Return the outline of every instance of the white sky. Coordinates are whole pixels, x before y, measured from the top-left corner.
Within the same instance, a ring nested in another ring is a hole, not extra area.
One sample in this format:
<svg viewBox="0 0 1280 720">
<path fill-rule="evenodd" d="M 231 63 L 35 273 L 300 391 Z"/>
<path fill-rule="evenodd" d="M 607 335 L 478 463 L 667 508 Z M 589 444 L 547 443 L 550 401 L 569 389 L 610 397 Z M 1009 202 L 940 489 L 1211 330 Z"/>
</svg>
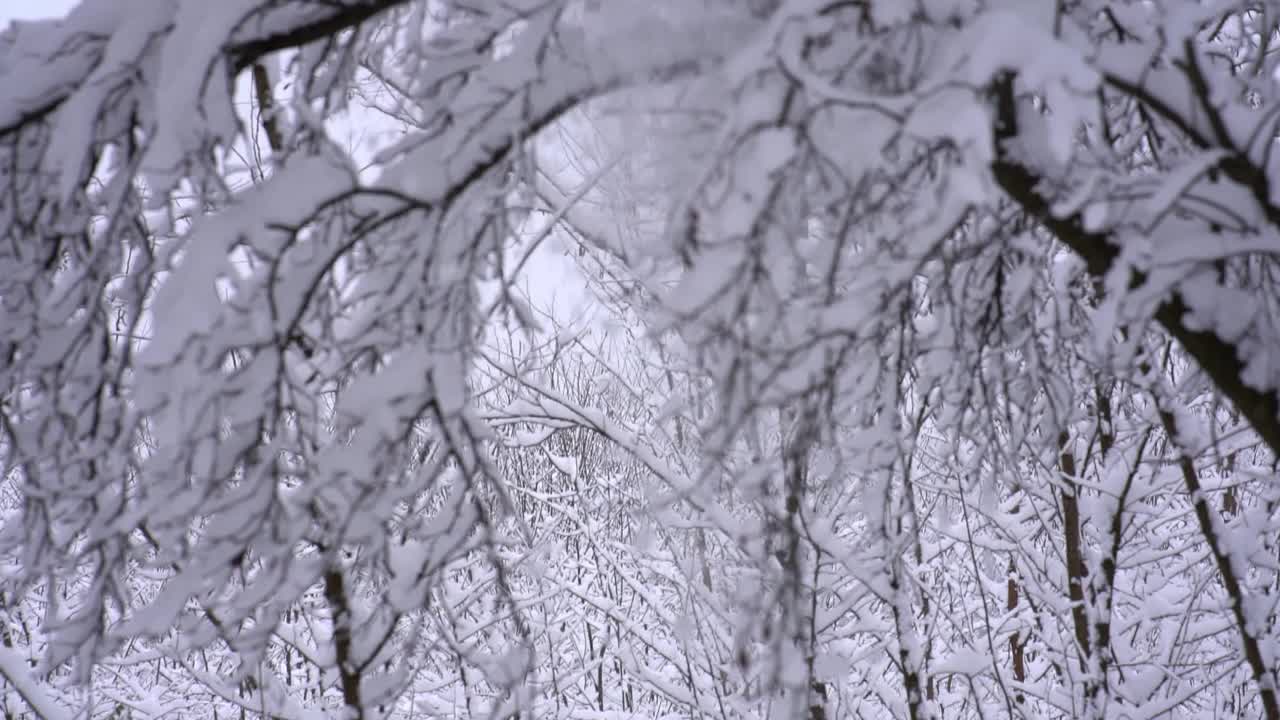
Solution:
<svg viewBox="0 0 1280 720">
<path fill-rule="evenodd" d="M 74 7 L 79 4 L 79 0 L 0 0 L 0 29 L 7 28 L 12 20 L 30 20 L 64 16 Z"/>
</svg>

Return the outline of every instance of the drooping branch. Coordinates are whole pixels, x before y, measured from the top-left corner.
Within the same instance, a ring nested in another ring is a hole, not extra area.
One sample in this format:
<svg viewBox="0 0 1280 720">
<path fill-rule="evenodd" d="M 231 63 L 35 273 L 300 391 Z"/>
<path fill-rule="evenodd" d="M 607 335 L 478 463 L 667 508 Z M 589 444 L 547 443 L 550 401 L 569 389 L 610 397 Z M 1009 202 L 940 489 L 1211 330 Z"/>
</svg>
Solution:
<svg viewBox="0 0 1280 720">
<path fill-rule="evenodd" d="M 224 50 L 236 72 L 243 70 L 268 54 L 297 47 L 328 38 L 361 24 L 384 12 L 405 4 L 409 0 L 341 0 L 337 2 L 306 4 L 301 11 L 293 4 L 277 14 L 289 13 L 291 17 L 277 19 L 275 14 L 268 12 L 257 23 L 247 22 L 242 25 L 242 31 L 230 39 Z"/>
<path fill-rule="evenodd" d="M 1004 142 L 1018 135 L 1012 76 L 1005 76 L 995 86 L 997 117 L 997 160 L 991 165 L 994 177 L 1004 192 L 1082 258 L 1090 276 L 1100 284 L 1119 259 L 1119 241 L 1108 231 L 1088 231 L 1080 213 L 1060 216 L 1051 211 L 1051 203 L 1041 192 L 1042 178 L 1033 170 L 1011 157 Z M 1172 290 L 1157 306 L 1153 317 L 1198 364 L 1222 394 L 1230 400 L 1272 452 L 1280 455 L 1280 400 L 1275 389 L 1261 390 L 1246 384 L 1240 348 L 1211 331 L 1194 329 L 1187 322 L 1188 306 L 1178 290 Z M 1190 452 L 1178 442 L 1179 429 L 1174 415 L 1163 405 L 1159 410 L 1160 423 L 1178 454 L 1177 462 L 1201 530 L 1228 595 L 1247 664 L 1256 683 L 1266 718 L 1280 718 L 1280 703 L 1258 639 L 1244 613 L 1244 588 L 1224 548 Z M 1148 280 L 1144 272 L 1131 268 L 1127 286 L 1139 288 Z M 1116 548 L 1110 550 L 1111 565 L 1104 565 L 1108 587 L 1114 581 Z M 1110 627 L 1099 626 L 1097 639 L 1104 640 L 1110 635 Z M 1119 529 L 1112 527 L 1113 543 L 1118 543 Z"/>
<path fill-rule="evenodd" d="M 1061 217 L 1052 211 L 1051 200 L 1041 193 L 1042 177 L 1010 154 L 1004 142 L 1018 135 L 1013 77 L 1008 75 L 995 84 L 996 108 L 996 158 L 991 167 L 993 176 L 1003 192 L 1082 259 L 1090 276 L 1101 283 L 1119 259 L 1121 243 L 1110 231 L 1092 231 L 1086 228 L 1081 211 Z M 1280 393 L 1276 388 L 1260 389 L 1245 382 L 1245 364 L 1240 347 L 1210 330 L 1196 329 L 1187 322 L 1188 306 L 1180 293 L 1174 289 L 1155 307 L 1154 318 L 1197 363 L 1218 389 L 1246 419 L 1274 454 L 1280 455 Z M 1134 268 L 1130 273 L 1129 287 L 1141 287 L 1147 280 L 1146 274 Z"/>
<path fill-rule="evenodd" d="M 1277 697 L 1274 676 L 1268 667 L 1256 628 L 1256 623 L 1251 623 L 1246 613 L 1246 589 L 1233 564 L 1219 532 L 1220 523 L 1216 522 L 1191 455 L 1179 439 L 1180 431 L 1174 414 L 1164 407 L 1159 407 L 1159 417 L 1166 436 L 1177 454 L 1177 464 L 1193 506 L 1198 524 L 1227 593 L 1232 616 L 1238 631 L 1246 662 L 1257 686 L 1267 720 L 1280 720 L 1280 701 Z"/>
</svg>

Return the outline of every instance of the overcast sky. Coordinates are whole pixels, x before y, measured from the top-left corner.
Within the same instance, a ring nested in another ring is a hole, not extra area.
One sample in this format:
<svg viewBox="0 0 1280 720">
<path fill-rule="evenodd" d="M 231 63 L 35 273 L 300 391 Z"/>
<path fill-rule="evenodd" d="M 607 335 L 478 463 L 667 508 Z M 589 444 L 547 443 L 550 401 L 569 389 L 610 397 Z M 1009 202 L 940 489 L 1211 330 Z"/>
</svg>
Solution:
<svg viewBox="0 0 1280 720">
<path fill-rule="evenodd" d="M 13 19 L 35 19 L 64 16 L 71 8 L 79 4 L 79 0 L 0 0 L 0 29 L 6 28 Z"/>
</svg>

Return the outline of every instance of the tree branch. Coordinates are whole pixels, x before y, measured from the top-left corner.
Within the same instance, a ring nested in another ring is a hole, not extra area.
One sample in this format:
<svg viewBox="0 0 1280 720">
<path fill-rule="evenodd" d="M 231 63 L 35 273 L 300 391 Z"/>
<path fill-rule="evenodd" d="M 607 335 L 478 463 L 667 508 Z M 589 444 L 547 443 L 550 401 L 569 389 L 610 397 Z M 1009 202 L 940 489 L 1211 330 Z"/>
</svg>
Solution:
<svg viewBox="0 0 1280 720">
<path fill-rule="evenodd" d="M 1039 193 L 1042 177 L 1010 157 L 1002 142 L 1017 135 L 1016 109 L 1011 75 L 996 83 L 997 129 L 997 156 L 991 167 L 995 180 L 1006 194 L 1084 260 L 1088 273 L 1100 282 L 1112 268 L 1119 255 L 1119 240 L 1108 232 L 1087 231 L 1080 213 L 1058 218 L 1052 211 L 1050 201 Z M 1212 331 L 1192 329 L 1184 319 L 1189 309 L 1180 293 L 1173 291 L 1157 307 L 1153 317 L 1183 348 L 1197 363 L 1218 389 L 1245 418 L 1274 454 L 1280 455 L 1280 396 L 1275 389 L 1261 390 L 1244 383 L 1245 367 L 1237 345 L 1224 340 Z M 1146 273 L 1132 269 L 1129 281 L 1129 287 L 1140 287 L 1146 280 Z"/>
</svg>

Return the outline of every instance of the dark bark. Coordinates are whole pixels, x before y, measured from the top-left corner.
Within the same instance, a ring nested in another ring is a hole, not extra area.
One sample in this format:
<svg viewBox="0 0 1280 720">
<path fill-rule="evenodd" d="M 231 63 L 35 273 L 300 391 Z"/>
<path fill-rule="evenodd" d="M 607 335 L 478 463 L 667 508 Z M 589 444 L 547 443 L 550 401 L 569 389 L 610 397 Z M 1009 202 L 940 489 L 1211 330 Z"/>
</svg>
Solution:
<svg viewBox="0 0 1280 720">
<path fill-rule="evenodd" d="M 1004 143 L 1018 136 L 1017 114 L 1012 75 L 1005 75 L 993 85 L 996 115 L 996 158 L 991 167 L 996 182 L 1009 197 L 1082 258 L 1091 277 L 1101 282 L 1118 258 L 1122 242 L 1106 231 L 1088 231 L 1079 212 L 1061 218 L 1052 213 L 1050 200 L 1040 193 L 1042 177 L 1009 155 Z M 1174 289 L 1157 305 L 1153 318 L 1173 337 L 1245 419 L 1273 453 L 1280 455 L 1280 400 L 1276 390 L 1260 390 L 1244 384 L 1244 365 L 1237 346 L 1211 331 L 1193 330 L 1185 321 L 1189 308 L 1181 295 Z M 1246 661 L 1258 687 L 1259 697 L 1268 720 L 1280 720 L 1280 706 L 1256 637 L 1249 632 L 1243 608 L 1243 588 L 1217 538 L 1209 506 L 1191 457 L 1180 448 L 1178 463 L 1198 521 L 1231 602 L 1231 611 L 1241 638 Z M 1256 173 L 1246 173 L 1240 166 L 1240 157 L 1224 161 L 1226 174 L 1256 192 L 1265 188 Z M 1176 419 L 1163 406 L 1159 416 L 1170 441 L 1177 444 Z M 1146 283 L 1146 274 L 1132 269 L 1128 287 L 1137 288 Z M 1198 71 L 1193 62 L 1186 71 L 1194 82 Z"/>
<path fill-rule="evenodd" d="M 1015 630 L 1010 636 L 1009 641 L 1014 679 L 1019 682 L 1025 682 L 1026 676 L 1024 645 L 1019 632 Z M 1007 595 L 1006 609 L 1011 612 L 1017 609 L 1019 602 L 1019 592 L 1015 574 L 1015 565 L 1011 557 L 1008 568 Z M 1019 691 L 1015 698 L 1019 703 L 1023 702 L 1023 694 Z"/>
<path fill-rule="evenodd" d="M 269 147 L 273 153 L 280 153 L 284 147 L 283 138 L 275 111 L 273 92 L 268 74 L 264 65 L 260 63 L 254 63 L 253 68 L 254 91 L 259 110 L 260 120 L 267 137 Z"/>
<path fill-rule="evenodd" d="M 1087 669 L 1087 659 L 1091 654 L 1090 632 L 1085 605 L 1084 584 L 1087 571 L 1084 560 L 1080 522 L 1076 461 L 1069 445 L 1070 437 L 1066 431 L 1062 431 L 1058 438 L 1063 489 L 1059 492 L 1064 526 L 1064 552 L 1068 577 L 1068 593 L 1076 641 L 1081 653 L 1081 666 Z"/>
<path fill-rule="evenodd" d="M 1085 263 L 1088 272 L 1096 281 L 1104 278 L 1119 256 L 1121 242 L 1109 232 L 1087 230 L 1080 213 L 1059 217 L 1051 213 L 1051 201 L 1040 193 L 1041 177 L 1008 155 L 1003 142 L 1017 136 L 1016 102 L 1011 76 L 995 83 L 997 156 L 991 167 L 994 178 L 1005 194 L 1079 256 Z M 1244 417 L 1273 453 L 1280 455 L 1280 396 L 1275 389 L 1261 390 L 1247 385 L 1243 380 L 1245 366 L 1238 347 L 1210 331 L 1192 329 L 1186 322 L 1188 307 L 1180 294 L 1174 290 L 1158 304 L 1153 317 L 1198 365 L 1221 393 Z M 1146 273 L 1133 270 L 1130 279 L 1130 287 L 1138 287 L 1146 282 Z"/>
<path fill-rule="evenodd" d="M 364 716 L 360 685 L 360 675 L 357 662 L 353 656 L 352 645 L 352 624 L 353 620 L 341 570 L 335 567 L 326 572 L 324 579 L 324 594 L 332 615 L 334 650 L 344 704 L 354 712 L 353 717 L 357 720 L 362 720 Z"/>
<path fill-rule="evenodd" d="M 1192 503 L 1199 526 L 1212 555 L 1230 602 L 1231 612 L 1239 633 L 1246 660 L 1258 688 L 1259 697 L 1268 720 L 1280 720 L 1280 705 L 1274 687 L 1274 677 L 1266 665 L 1258 639 L 1249 629 L 1244 609 L 1244 589 L 1215 530 L 1211 509 L 1200 482 L 1199 475 L 1191 456 L 1177 441 L 1178 431 L 1176 417 L 1164 407 L 1160 407 L 1159 414 L 1166 435 L 1177 453 L 1177 463 Z"/>
<path fill-rule="evenodd" d="M 231 60 L 234 71 L 238 73 L 248 67 L 258 59 L 270 53 L 302 46 L 309 43 L 325 39 L 350 28 L 355 27 L 381 13 L 407 3 L 409 0 L 348 0 L 344 2 L 329 3 L 329 12 L 319 13 L 311 20 L 268 35 L 252 36 L 235 39 L 224 50 Z M 253 25 L 248 21 L 242 25 Z"/>
</svg>

